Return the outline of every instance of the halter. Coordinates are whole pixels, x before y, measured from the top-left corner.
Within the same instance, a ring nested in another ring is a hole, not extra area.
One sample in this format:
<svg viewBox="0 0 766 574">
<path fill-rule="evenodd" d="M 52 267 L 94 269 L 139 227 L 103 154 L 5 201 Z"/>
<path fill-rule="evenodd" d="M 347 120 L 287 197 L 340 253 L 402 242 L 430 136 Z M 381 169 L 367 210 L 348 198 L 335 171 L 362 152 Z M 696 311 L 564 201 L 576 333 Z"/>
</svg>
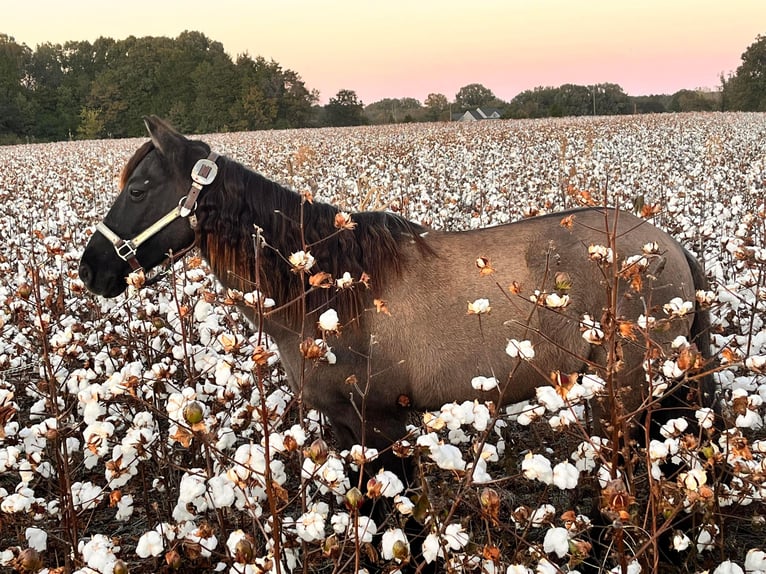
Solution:
<svg viewBox="0 0 766 574">
<path fill-rule="evenodd" d="M 108 227 L 102 220 L 95 228 L 112 243 L 118 256 L 129 264 L 134 272 L 143 268 L 137 259 L 136 252 L 140 245 L 144 243 L 177 218 L 188 218 L 191 228 L 195 230 L 197 223 L 195 212 L 197 205 L 197 198 L 205 186 L 209 185 L 214 181 L 218 171 L 216 161 L 220 155 L 211 151 L 207 158 L 198 160 L 191 171 L 192 184 L 186 196 L 182 198 L 177 206 L 146 229 L 131 239 L 123 239 Z"/>
</svg>

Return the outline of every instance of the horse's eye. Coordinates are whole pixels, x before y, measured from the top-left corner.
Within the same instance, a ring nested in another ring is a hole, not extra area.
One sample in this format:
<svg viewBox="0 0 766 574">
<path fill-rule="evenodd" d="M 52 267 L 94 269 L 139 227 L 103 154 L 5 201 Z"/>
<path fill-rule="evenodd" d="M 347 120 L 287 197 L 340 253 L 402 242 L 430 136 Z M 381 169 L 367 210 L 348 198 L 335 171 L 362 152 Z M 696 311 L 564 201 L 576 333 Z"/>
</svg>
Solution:
<svg viewBox="0 0 766 574">
<path fill-rule="evenodd" d="M 145 195 L 147 190 L 139 188 L 132 187 L 130 188 L 129 189 L 129 193 L 132 199 L 137 200 L 142 199 Z"/>
</svg>

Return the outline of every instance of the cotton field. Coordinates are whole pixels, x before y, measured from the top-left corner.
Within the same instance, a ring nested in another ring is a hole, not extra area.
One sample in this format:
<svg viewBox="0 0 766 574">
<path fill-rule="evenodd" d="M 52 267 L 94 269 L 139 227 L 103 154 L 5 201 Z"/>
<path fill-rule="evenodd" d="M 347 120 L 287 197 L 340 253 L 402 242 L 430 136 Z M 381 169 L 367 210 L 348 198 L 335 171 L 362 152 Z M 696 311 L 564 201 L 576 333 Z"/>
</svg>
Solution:
<svg viewBox="0 0 766 574">
<path fill-rule="evenodd" d="M 136 280 L 126 294 L 110 301 L 89 294 L 76 274 L 81 251 L 115 197 L 120 170 L 143 140 L 91 141 L 0 147 L 0 565 L 12 571 L 77 573 L 220 572 L 232 573 L 437 571 L 495 573 L 706 571 L 722 573 L 766 572 L 766 271 L 766 114 L 693 114 L 413 125 L 201 135 L 212 148 L 292 188 L 348 210 L 387 209 L 434 228 L 457 230 L 490 226 L 586 204 L 605 203 L 639 213 L 671 233 L 703 262 L 711 289 L 696 294 L 713 319 L 713 370 L 719 386 L 724 424 L 714 425 L 712 409 L 696 410 L 697 437 L 687 433 L 691 421 L 673 418 L 624 468 L 616 468 L 607 437 L 585 438 L 575 431 L 603 382 L 593 374 L 579 377 L 563 395 L 555 385 L 539 389 L 536 400 L 504 409 L 481 403 L 446 404 L 437 412 L 421 413 L 396 451 L 415 460 L 421 481 L 410 488 L 389 470 L 359 481 L 356 471 L 377 454 L 361 446 L 340 453 L 333 444 L 331 427 L 290 394 L 273 344 L 243 319 L 236 304 L 256 295 L 223 290 L 193 253 L 151 288 Z M 682 351 L 657 365 L 665 384 L 688 376 Z M 604 334 L 597 318 L 581 317 L 582 336 L 595 345 Z M 535 357 L 529 341 L 507 340 L 507 353 L 526 361 Z M 476 321 L 492 304 L 478 297 L 467 303 L 467 320 Z M 669 301 L 663 311 L 670 316 L 688 312 L 692 302 Z M 499 382 L 483 375 L 465 383 L 489 391 Z M 547 294 L 544 305 L 565 308 L 565 298 Z M 612 255 L 594 248 L 591 261 Z M 634 318 L 645 327 L 653 317 Z M 666 476 L 666 462 L 679 470 Z"/>
</svg>

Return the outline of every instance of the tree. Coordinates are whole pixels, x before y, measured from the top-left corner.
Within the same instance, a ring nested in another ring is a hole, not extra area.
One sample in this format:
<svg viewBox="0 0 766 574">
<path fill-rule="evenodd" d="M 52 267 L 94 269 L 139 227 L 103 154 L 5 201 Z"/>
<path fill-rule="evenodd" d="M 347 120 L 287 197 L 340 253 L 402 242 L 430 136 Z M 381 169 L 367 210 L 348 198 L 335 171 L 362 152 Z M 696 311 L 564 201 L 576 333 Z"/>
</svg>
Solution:
<svg viewBox="0 0 766 574">
<path fill-rule="evenodd" d="M 400 123 L 421 120 L 424 118 L 424 111 L 423 107 L 417 99 L 411 98 L 387 98 L 367 105 L 364 109 L 365 117 L 373 124 Z"/>
<path fill-rule="evenodd" d="M 677 112 L 706 111 L 714 111 L 717 107 L 716 94 L 709 92 L 705 92 L 698 90 L 691 90 L 683 89 L 672 95 L 668 111 Z"/>
<path fill-rule="evenodd" d="M 14 38 L 4 34 L 0 34 L 0 138 L 4 139 L 8 136 L 17 137 L 28 134 L 28 128 L 32 118 L 29 107 L 29 90 L 30 78 L 28 73 L 32 53 L 26 45 L 20 45 L 16 43 Z"/>
<path fill-rule="evenodd" d="M 430 93 L 427 97 L 424 103 L 427 110 L 426 118 L 432 121 L 437 121 L 444 118 L 444 114 L 449 110 L 449 102 L 446 96 L 440 93 Z"/>
<path fill-rule="evenodd" d="M 492 92 L 492 91 L 480 84 L 474 83 L 462 87 L 458 92 L 455 97 L 456 104 L 463 109 L 469 109 L 488 105 L 497 99 Z"/>
<path fill-rule="evenodd" d="M 753 111 L 766 111 L 766 36 L 757 35 L 755 42 L 748 47 L 741 57 L 742 63 L 737 69 L 734 75 L 727 80 L 722 78 L 723 90 L 723 101 L 724 109 L 730 110 Z"/>
<path fill-rule="evenodd" d="M 337 93 L 335 97 L 331 98 L 325 108 L 327 124 L 331 126 L 346 126 L 361 125 L 367 123 L 363 113 L 364 109 L 363 103 L 359 100 L 355 91 L 346 89 L 342 89 Z"/>
</svg>

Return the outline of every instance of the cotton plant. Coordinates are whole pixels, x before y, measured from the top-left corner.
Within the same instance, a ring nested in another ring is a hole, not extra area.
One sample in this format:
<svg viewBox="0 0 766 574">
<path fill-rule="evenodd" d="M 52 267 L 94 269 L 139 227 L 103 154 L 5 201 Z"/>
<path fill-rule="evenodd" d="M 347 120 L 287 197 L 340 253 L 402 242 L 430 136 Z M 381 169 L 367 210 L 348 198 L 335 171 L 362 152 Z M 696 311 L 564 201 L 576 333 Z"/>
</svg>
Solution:
<svg viewBox="0 0 766 574">
<path fill-rule="evenodd" d="M 217 525 L 216 512 L 272 529 L 264 486 L 266 444 L 273 467 L 268 470 L 293 503 L 302 499 L 292 488 L 300 481 L 306 497 L 305 513 L 323 514 L 316 502 L 338 502 L 351 488 L 352 465 L 369 464 L 363 451 L 341 455 L 328 446 L 324 459 L 305 455 L 317 436 L 326 436 L 320 419 L 293 420 L 293 398 L 278 370 L 280 358 L 272 342 L 245 326 L 237 304 L 268 312 L 280 303 L 254 290 L 231 294 L 215 283 L 197 256 L 176 263 L 169 277 L 149 288 L 136 276 L 128 296 L 108 301 L 87 296 L 76 272 L 79 253 L 107 208 L 118 170 L 137 147 L 134 139 L 103 142 L 72 142 L 1 148 L 7 196 L 0 228 L 10 257 L 0 258 L 0 429 L 0 513 L 23 526 L 17 548 L 0 548 L 0 559 L 6 567 L 28 544 L 42 547 L 32 528 L 47 531 L 65 521 L 66 501 L 47 485 L 58 484 L 66 460 L 78 507 L 96 518 L 91 524 L 130 521 L 141 513 L 147 473 L 151 492 L 169 501 L 169 508 L 188 503 L 178 521 L 168 514 L 144 540 L 141 532 L 118 547 L 101 532 L 69 542 L 48 534 L 47 555 L 79 554 L 83 572 L 105 572 L 122 560 L 142 568 L 173 549 L 172 560 L 188 561 L 181 544 L 210 555 L 215 568 L 237 573 L 273 569 L 272 544 L 251 533 L 206 532 L 202 521 Z M 211 145 L 300 189 L 311 188 L 316 198 L 342 204 L 344 214 L 360 207 L 390 207 L 409 218 L 439 229 L 457 230 L 496 224 L 561 208 L 563 173 L 569 201 L 608 182 L 611 203 L 632 209 L 634 199 L 665 206 L 653 219 L 703 258 L 712 286 L 695 294 L 696 303 L 710 309 L 714 323 L 713 346 L 722 363 L 716 375 L 731 424 L 723 433 L 713 424 L 711 409 L 699 409 L 692 419 L 713 442 L 700 445 L 705 457 L 723 462 L 734 478 L 718 488 L 720 506 L 756 509 L 764 497 L 763 485 L 752 483 L 766 456 L 762 438 L 766 333 L 763 323 L 763 163 L 751 152 L 762 122 L 758 115 L 689 115 L 666 122 L 662 118 L 561 119 L 532 122 L 487 122 L 457 131 L 450 125 L 365 127 L 365 138 L 350 137 L 347 130 L 261 132 L 211 135 Z M 565 398 L 544 389 L 539 403 L 514 411 L 483 403 L 455 404 L 436 412 L 412 444 L 430 471 L 475 490 L 524 486 L 557 489 L 571 485 L 593 472 L 606 488 L 618 469 L 608 467 L 609 443 L 593 436 L 560 452 L 532 449 L 549 461 L 550 470 L 529 481 L 521 470 L 523 455 L 516 456 L 517 473 L 507 472 L 499 424 L 526 424 L 525 432 L 579 433 L 576 388 L 562 409 L 550 409 Z M 495 572 L 550 571 L 563 559 L 562 510 L 541 500 L 522 505 L 511 522 L 540 536 L 528 542 L 539 553 L 524 564 L 487 560 L 477 554 L 483 529 L 472 527 L 479 518 L 455 515 L 471 543 L 460 547 L 461 533 L 435 528 L 430 550 L 435 561 Z M 654 480 L 662 480 L 661 465 L 670 460 L 685 466 L 671 486 L 700 501 L 713 476 L 699 474 L 706 461 L 684 445 L 689 428 L 673 421 L 645 451 Z M 590 345 L 603 345 L 605 334 L 599 315 L 575 316 L 576 292 L 540 291 L 534 301 L 579 323 L 582 338 Z M 383 474 L 361 490 L 391 503 L 396 520 L 422 512 L 411 493 Z M 401 567 L 409 549 L 391 519 L 368 538 L 384 560 Z M 640 323 L 648 332 L 672 321 L 689 320 L 691 297 L 681 301 L 652 301 Z M 680 360 L 684 343 L 652 365 L 656 398 L 690 374 Z M 605 269 L 621 264 L 647 270 L 661 255 L 658 246 L 648 245 L 622 262 L 604 240 L 591 253 Z M 710 524 L 679 539 L 677 552 L 697 551 L 710 558 L 721 534 Z M 507 373 L 479 372 L 464 384 L 494 401 Z M 761 570 L 763 550 L 752 549 L 720 565 L 721 571 Z M 481 297 L 463 303 L 479 321 L 496 318 L 497 301 Z M 325 516 L 325 535 L 352 532 L 350 514 L 339 511 Z M 318 360 L 332 362 L 333 328 L 311 341 Z M 535 360 L 531 341 L 499 341 L 517 361 Z M 310 248 L 283 254 L 300 273 L 314 272 Z M 592 401 L 605 383 L 590 373 L 578 379 Z M 300 548 L 281 548 L 283 571 L 305 559 Z M 196 476 L 189 501 L 173 487 L 192 471 Z M 352 288 L 355 280 L 350 273 L 335 278 L 337 289 Z M 260 386 L 253 374 L 257 366 L 270 379 Z M 46 338 L 50 368 L 44 366 L 41 337 Z M 52 397 L 43 382 L 51 380 L 61 392 Z M 294 520 L 305 514 L 294 507 L 284 512 Z M 315 152 L 292 162 L 301 148 Z M 371 528 L 352 535 L 367 541 Z M 337 327 L 329 315 L 322 326 Z M 609 167 L 620 157 L 619 173 Z M 34 301 L 39 288 L 43 309 Z M 304 542 L 318 549 L 324 541 Z M 339 223 L 353 224 L 353 214 Z"/>
</svg>

